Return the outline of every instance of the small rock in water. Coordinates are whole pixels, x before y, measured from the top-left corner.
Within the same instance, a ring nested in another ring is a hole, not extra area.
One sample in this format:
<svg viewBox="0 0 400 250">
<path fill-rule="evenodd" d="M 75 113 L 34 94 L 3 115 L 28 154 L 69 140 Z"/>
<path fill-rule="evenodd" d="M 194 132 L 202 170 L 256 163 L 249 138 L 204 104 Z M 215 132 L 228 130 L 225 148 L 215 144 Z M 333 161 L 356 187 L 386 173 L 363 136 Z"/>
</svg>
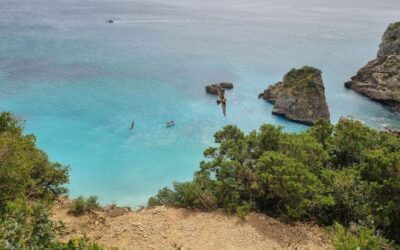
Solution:
<svg viewBox="0 0 400 250">
<path fill-rule="evenodd" d="M 205 89 L 207 93 L 215 95 L 218 95 L 218 88 L 223 91 L 227 89 L 232 89 L 234 87 L 233 83 L 229 82 L 222 82 L 218 84 L 212 84 L 206 85 Z"/>
</svg>

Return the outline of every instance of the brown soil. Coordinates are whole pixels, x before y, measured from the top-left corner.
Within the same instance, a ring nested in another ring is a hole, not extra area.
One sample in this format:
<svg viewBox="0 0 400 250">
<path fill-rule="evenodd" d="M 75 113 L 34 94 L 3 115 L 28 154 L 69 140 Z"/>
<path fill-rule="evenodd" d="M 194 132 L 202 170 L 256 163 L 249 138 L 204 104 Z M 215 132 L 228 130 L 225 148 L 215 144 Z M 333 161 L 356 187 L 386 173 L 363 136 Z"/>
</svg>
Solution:
<svg viewBox="0 0 400 250">
<path fill-rule="evenodd" d="M 134 212 L 122 208 L 110 207 L 106 208 L 101 211 L 95 211 L 79 217 L 75 217 L 67 213 L 68 201 L 61 201 L 54 207 L 53 216 L 54 220 L 62 220 L 67 226 L 64 234 L 60 236 L 60 240 L 64 241 L 85 235 L 89 238 L 102 244 L 106 247 L 117 247 L 121 249 L 177 249 L 176 246 L 180 246 L 184 249 L 287 249 L 332 249 L 327 233 L 321 228 L 317 226 L 305 224 L 288 225 L 261 214 L 252 213 L 243 221 L 235 216 L 230 216 L 215 212 L 209 213 L 184 209 L 179 209 L 161 206 Z"/>
</svg>

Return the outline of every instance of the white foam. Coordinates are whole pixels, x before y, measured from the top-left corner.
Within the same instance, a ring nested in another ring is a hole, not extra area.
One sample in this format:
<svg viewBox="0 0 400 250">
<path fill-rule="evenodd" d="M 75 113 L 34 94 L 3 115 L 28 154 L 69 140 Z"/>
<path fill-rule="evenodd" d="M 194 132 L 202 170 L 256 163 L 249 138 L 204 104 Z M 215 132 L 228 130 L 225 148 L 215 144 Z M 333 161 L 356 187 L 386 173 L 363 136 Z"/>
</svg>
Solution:
<svg viewBox="0 0 400 250">
<path fill-rule="evenodd" d="M 148 20 L 123 20 L 115 21 L 114 19 L 114 23 L 171 23 L 188 22 L 195 22 L 199 20 L 193 19 L 150 19 Z"/>
</svg>

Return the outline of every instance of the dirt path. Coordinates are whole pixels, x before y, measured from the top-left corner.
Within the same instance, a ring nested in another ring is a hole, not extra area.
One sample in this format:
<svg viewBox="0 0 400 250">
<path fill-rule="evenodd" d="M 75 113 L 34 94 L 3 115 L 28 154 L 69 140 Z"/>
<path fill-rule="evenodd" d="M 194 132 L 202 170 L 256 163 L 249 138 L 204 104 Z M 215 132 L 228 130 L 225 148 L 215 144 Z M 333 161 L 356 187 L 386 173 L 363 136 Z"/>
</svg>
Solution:
<svg viewBox="0 0 400 250">
<path fill-rule="evenodd" d="M 108 247 L 114 246 L 123 249 L 176 249 L 172 245 L 180 246 L 184 249 L 293 249 L 331 249 L 329 239 L 323 229 L 316 226 L 302 224 L 286 225 L 272 218 L 256 213 L 250 214 L 244 222 L 234 216 L 229 216 L 218 213 L 209 213 L 164 207 L 158 207 L 132 212 L 119 208 L 105 210 L 78 217 L 74 217 L 67 214 L 66 204 L 57 204 L 54 209 L 54 219 L 63 221 L 66 225 L 67 229 L 65 234 L 61 236 L 61 240 L 66 241 L 71 238 L 84 235 Z"/>
</svg>

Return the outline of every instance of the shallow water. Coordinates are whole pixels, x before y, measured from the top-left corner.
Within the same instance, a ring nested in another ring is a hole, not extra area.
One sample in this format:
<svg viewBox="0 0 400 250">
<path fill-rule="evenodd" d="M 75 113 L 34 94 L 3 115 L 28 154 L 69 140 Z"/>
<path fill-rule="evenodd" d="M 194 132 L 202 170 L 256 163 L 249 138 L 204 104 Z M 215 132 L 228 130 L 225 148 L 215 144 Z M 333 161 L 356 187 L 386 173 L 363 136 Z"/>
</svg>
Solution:
<svg viewBox="0 0 400 250">
<path fill-rule="evenodd" d="M 342 116 L 353 116 L 373 127 L 381 127 L 385 124 L 400 128 L 400 117 L 386 108 L 343 88 L 343 84 L 364 64 L 375 57 L 382 33 L 388 24 L 400 18 L 400 4 L 399 0 L 338 0 L 332 1 L 310 0 L 234 0 L 228 1 L 194 0 L 142 1 L 0 0 L 0 110 L 9 110 L 26 120 L 25 126 L 28 132 L 36 133 L 38 145 L 46 151 L 52 160 L 71 165 L 70 192 L 71 196 L 97 194 L 104 203 L 115 202 L 121 205 L 141 205 L 161 187 L 171 184 L 173 180 L 188 180 L 197 168 L 204 149 L 213 143 L 213 133 L 226 124 L 235 124 L 247 131 L 257 128 L 264 123 L 283 125 L 289 131 L 299 131 L 305 127 L 271 115 L 272 106 L 256 97 L 268 85 L 280 80 L 291 67 L 311 65 L 322 69 L 332 121 L 336 122 Z M 235 89 L 227 93 L 228 103 L 227 118 L 223 117 L 220 108 L 215 105 L 215 98 L 204 93 L 205 82 L 234 81 Z M 165 121 L 176 120 L 176 126 L 165 128 Z M 136 123 L 136 129 L 128 131 L 133 119 Z M 106 23 L 109 18 L 117 21 L 112 24 Z"/>
</svg>

